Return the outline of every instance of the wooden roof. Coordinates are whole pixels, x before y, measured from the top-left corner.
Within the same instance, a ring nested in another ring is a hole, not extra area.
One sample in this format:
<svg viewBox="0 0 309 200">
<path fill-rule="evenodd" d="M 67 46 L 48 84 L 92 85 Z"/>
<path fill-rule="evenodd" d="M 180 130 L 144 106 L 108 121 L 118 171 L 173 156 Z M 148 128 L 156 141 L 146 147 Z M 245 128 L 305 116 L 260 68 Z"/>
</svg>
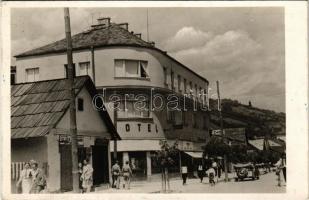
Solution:
<svg viewBox="0 0 309 200">
<path fill-rule="evenodd" d="M 11 138 L 23 138 L 45 136 L 53 128 L 54 128 L 61 119 L 69 107 L 69 98 L 68 79 L 59 79 L 55 80 L 52 80 L 36 82 L 16 84 L 11 86 Z M 96 94 L 96 90 L 89 76 L 81 76 L 74 79 L 74 87 L 76 90 L 76 94 L 78 94 L 84 86 L 85 86 L 92 97 Z M 120 138 L 107 112 L 100 111 L 100 115 L 105 122 L 113 138 Z"/>
</svg>

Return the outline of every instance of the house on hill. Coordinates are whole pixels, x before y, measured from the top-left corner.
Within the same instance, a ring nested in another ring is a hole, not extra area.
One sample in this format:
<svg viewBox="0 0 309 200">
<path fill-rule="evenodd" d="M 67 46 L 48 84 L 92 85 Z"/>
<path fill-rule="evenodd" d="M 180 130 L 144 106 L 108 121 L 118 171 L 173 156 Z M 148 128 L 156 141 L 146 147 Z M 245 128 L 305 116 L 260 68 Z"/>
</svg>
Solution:
<svg viewBox="0 0 309 200">
<path fill-rule="evenodd" d="M 47 178 L 47 188 L 49 192 L 72 190 L 71 140 L 69 126 L 69 101 L 68 79 L 58 79 L 56 80 L 49 80 L 16 84 L 11 86 L 11 170 L 13 183 L 19 178 L 19 174 L 25 162 L 34 159 L 44 171 Z M 111 180 L 111 161 L 109 143 L 110 140 L 119 140 L 120 138 L 116 130 L 108 113 L 103 111 L 96 111 L 92 105 L 92 98 L 96 93 L 96 89 L 91 80 L 88 76 L 75 77 L 74 86 L 76 93 L 76 111 L 77 123 L 78 145 L 78 158 L 79 162 L 88 157 L 94 169 L 93 177 L 94 185 L 109 183 Z M 11 188 L 13 193 L 15 188 Z"/>
</svg>

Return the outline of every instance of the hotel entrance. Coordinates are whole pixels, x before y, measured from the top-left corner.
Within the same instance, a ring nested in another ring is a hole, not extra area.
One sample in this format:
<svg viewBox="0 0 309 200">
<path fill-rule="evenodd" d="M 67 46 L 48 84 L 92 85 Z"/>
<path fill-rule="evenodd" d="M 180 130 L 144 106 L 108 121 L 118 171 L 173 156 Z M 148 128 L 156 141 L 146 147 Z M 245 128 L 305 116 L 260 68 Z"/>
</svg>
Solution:
<svg viewBox="0 0 309 200">
<path fill-rule="evenodd" d="M 138 152 L 129 152 L 129 158 L 132 169 L 133 175 L 133 180 L 143 180 L 147 178 L 147 165 L 146 156 L 146 152 L 140 151 L 136 151 Z"/>
</svg>

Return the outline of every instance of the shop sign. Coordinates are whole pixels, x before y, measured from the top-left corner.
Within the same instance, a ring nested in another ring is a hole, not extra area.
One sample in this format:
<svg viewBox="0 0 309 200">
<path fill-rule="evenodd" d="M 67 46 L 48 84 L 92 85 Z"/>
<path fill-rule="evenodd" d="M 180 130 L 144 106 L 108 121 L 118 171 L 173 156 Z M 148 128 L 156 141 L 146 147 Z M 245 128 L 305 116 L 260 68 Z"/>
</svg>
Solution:
<svg viewBox="0 0 309 200">
<path fill-rule="evenodd" d="M 62 145 L 70 145 L 71 143 L 71 137 L 68 135 L 59 135 L 59 144 Z"/>
</svg>

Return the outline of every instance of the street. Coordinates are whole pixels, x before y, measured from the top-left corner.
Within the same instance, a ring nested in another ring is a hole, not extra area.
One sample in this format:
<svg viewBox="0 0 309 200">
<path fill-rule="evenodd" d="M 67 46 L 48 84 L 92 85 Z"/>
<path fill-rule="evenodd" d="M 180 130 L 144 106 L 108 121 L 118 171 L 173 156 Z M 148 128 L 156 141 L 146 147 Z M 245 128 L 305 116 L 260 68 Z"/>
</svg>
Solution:
<svg viewBox="0 0 309 200">
<path fill-rule="evenodd" d="M 186 185 L 182 185 L 182 180 L 179 178 L 172 179 L 170 182 L 170 193 L 282 193 L 286 191 L 286 185 L 284 181 L 282 182 L 282 186 L 280 187 L 277 186 L 277 177 L 274 172 L 263 175 L 261 175 L 259 180 L 254 181 L 250 180 L 238 182 L 234 182 L 234 178 L 225 184 L 223 176 L 215 186 L 210 186 L 208 182 L 208 178 L 204 178 L 203 183 L 200 183 L 200 179 L 188 179 Z M 132 182 L 130 190 L 109 188 L 96 188 L 96 192 L 101 193 L 161 193 L 161 180 L 156 180 L 154 181 L 144 181 Z M 229 174 L 229 178 L 233 178 L 233 174 Z"/>
</svg>

